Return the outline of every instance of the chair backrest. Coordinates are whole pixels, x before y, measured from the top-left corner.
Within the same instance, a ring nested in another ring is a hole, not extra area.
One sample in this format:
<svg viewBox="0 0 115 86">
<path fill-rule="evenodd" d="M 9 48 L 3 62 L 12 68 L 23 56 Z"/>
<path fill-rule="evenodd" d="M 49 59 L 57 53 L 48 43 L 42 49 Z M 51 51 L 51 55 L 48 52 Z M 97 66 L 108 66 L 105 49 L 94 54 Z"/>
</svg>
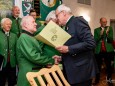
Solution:
<svg viewBox="0 0 115 86">
<path fill-rule="evenodd" d="M 28 72 L 26 75 L 26 76 L 28 80 L 31 85 L 32 86 L 37 86 L 37 84 L 35 80 L 35 78 L 37 78 L 39 83 L 40 83 L 40 86 L 70 86 L 70 85 L 66 80 L 61 70 L 58 65 L 54 65 L 50 68 L 42 68 L 40 71 L 36 72 Z M 44 78 L 46 79 L 43 79 Z"/>
</svg>

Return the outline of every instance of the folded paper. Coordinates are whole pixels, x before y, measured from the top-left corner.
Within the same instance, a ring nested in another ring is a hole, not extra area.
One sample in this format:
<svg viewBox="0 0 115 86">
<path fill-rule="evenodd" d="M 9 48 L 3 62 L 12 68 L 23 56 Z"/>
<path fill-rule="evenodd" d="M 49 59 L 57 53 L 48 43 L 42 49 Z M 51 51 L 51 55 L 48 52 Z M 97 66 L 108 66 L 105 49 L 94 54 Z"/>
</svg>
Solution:
<svg viewBox="0 0 115 86">
<path fill-rule="evenodd" d="M 55 47 L 64 45 L 64 44 L 67 40 L 71 38 L 71 35 L 69 34 L 65 31 L 59 26 L 55 23 L 52 21 L 50 21 L 43 29 L 40 33 L 35 36 L 36 39 L 41 41 L 48 45 Z"/>
</svg>

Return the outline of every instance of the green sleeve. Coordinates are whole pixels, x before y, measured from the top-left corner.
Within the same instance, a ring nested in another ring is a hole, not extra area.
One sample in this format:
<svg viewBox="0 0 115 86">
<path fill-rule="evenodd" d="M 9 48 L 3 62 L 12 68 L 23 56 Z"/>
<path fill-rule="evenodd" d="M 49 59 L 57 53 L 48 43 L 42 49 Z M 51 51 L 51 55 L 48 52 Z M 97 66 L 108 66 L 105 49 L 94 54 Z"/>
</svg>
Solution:
<svg viewBox="0 0 115 86">
<path fill-rule="evenodd" d="M 108 42 L 112 42 L 113 40 L 113 31 L 112 27 L 109 27 L 109 32 L 107 36 L 107 38 Z"/>
<path fill-rule="evenodd" d="M 48 55 L 44 54 L 45 53 L 41 51 L 43 50 L 41 50 L 39 45 L 37 41 L 33 40 L 28 37 L 26 38 L 22 38 L 21 40 L 20 47 L 21 51 L 26 58 L 30 61 L 37 64 L 44 65 L 49 64 L 47 63 L 52 63 L 53 65 L 54 61 L 51 56 L 50 58 Z M 36 44 L 37 43 L 37 46 L 35 46 Z M 35 41 L 36 43 L 34 43 Z"/>
<path fill-rule="evenodd" d="M 94 38 L 97 44 L 100 40 L 101 42 L 102 36 L 100 34 L 100 30 L 98 28 L 94 30 Z"/>
</svg>

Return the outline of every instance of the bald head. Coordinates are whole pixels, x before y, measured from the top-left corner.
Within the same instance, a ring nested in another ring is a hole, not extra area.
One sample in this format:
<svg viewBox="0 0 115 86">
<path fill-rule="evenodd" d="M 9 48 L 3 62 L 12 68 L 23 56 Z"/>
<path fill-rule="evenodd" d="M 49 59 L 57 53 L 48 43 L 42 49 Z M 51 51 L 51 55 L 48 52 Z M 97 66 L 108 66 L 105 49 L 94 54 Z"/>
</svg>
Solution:
<svg viewBox="0 0 115 86">
<path fill-rule="evenodd" d="M 22 19 L 21 23 L 22 29 L 27 31 L 33 34 L 36 30 L 36 25 L 38 24 L 35 23 L 35 19 L 31 16 L 24 16 Z"/>
<path fill-rule="evenodd" d="M 12 11 L 12 15 L 17 18 L 17 16 L 18 18 L 20 14 L 20 10 L 18 6 L 13 6 Z"/>
<path fill-rule="evenodd" d="M 100 18 L 100 23 L 101 27 L 106 27 L 107 23 L 107 19 L 105 17 L 101 17 L 103 18 Z"/>
</svg>

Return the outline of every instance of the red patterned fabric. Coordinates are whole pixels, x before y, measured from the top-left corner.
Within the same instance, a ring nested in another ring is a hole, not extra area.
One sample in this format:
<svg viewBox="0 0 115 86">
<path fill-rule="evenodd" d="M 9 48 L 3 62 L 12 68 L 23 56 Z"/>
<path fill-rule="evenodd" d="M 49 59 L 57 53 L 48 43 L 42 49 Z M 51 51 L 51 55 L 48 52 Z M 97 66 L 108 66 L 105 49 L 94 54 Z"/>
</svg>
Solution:
<svg viewBox="0 0 115 86">
<path fill-rule="evenodd" d="M 8 52 L 8 55 L 7 62 L 10 62 L 10 52 Z"/>
<path fill-rule="evenodd" d="M 106 52 L 106 49 L 105 44 L 103 39 L 101 45 L 101 50 L 102 52 Z"/>
<path fill-rule="evenodd" d="M 115 40 L 113 40 L 112 43 L 114 50 L 115 48 Z"/>
</svg>

